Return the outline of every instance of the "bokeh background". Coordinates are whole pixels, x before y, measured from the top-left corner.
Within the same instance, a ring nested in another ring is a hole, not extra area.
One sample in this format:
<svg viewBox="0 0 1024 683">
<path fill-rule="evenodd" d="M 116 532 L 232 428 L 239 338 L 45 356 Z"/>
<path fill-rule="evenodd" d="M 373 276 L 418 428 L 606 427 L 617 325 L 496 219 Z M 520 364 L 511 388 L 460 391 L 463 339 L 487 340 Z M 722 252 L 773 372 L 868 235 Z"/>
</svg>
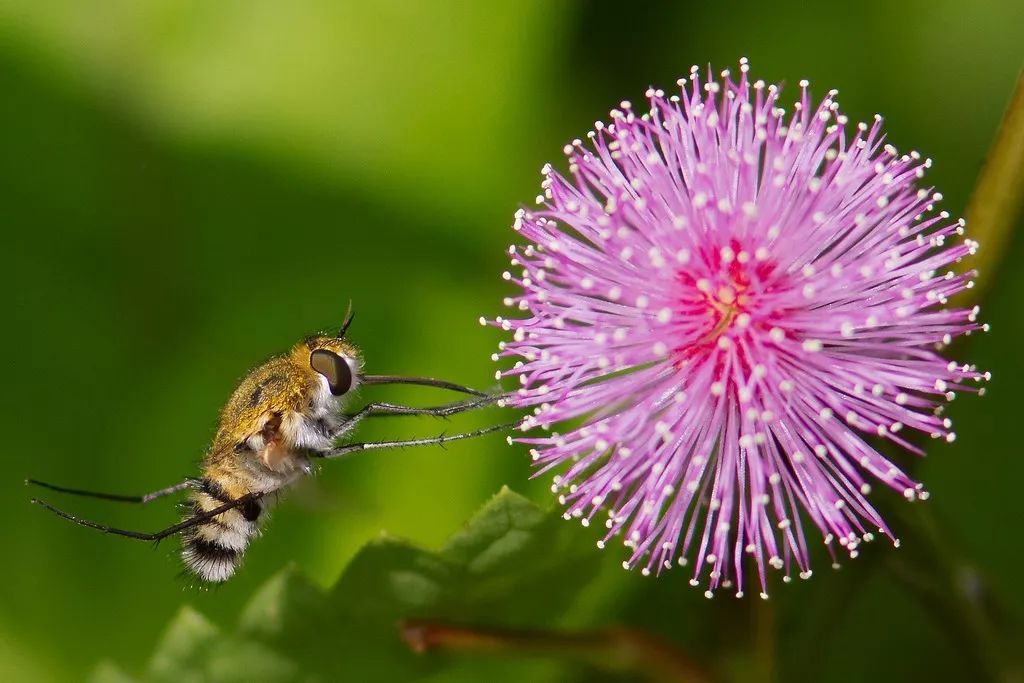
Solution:
<svg viewBox="0 0 1024 683">
<path fill-rule="evenodd" d="M 226 624 L 265 579 L 291 559 L 318 584 L 331 585 L 358 548 L 382 529 L 435 548 L 504 483 L 547 505 L 546 485 L 528 481 L 527 457 L 496 438 L 435 449 L 368 455 L 333 464 L 281 506 L 236 579 L 217 591 L 195 592 L 178 579 L 173 542 L 158 548 L 87 532 L 30 507 L 24 476 L 125 493 L 148 491 L 191 474 L 215 426 L 218 407 L 248 368 L 307 333 L 338 324 L 351 298 L 358 314 L 351 332 L 374 372 L 431 374 L 478 386 L 492 385 L 495 333 L 476 324 L 477 316 L 498 314 L 512 211 L 537 193 L 540 167 L 623 98 L 639 99 L 648 84 L 669 86 L 694 63 L 730 67 L 747 55 L 756 77 L 791 84 L 808 77 L 817 96 L 834 86 L 851 119 L 884 113 L 890 138 L 901 150 L 918 149 L 936 161 L 930 176 L 953 214 L 962 213 L 1024 56 L 1024 7 L 1019 0 L 867 2 L 813 5 L 797 0 L 722 3 L 501 0 L 481 3 L 380 1 L 229 2 L 4 0 L 0 5 L 0 185 L 5 299 L 0 554 L 0 680 L 81 681 L 101 658 L 114 657 L 129 670 L 141 668 L 170 617 L 186 602 Z M 934 448 L 920 468 L 950 551 L 970 559 L 1009 614 L 1023 615 L 1020 402 L 1024 239 L 1016 236 L 985 275 L 984 316 L 994 331 L 959 348 L 962 354 L 995 374 L 987 396 L 956 401 L 957 443 Z M 856 561 L 842 571 L 863 574 L 862 586 L 836 614 L 832 628 L 791 656 L 814 658 L 813 680 L 918 679 L 937 673 L 973 677 L 953 638 L 874 561 Z M 64 506 L 128 528 L 158 529 L 178 516 L 170 504 L 143 509 L 55 497 Z M 664 634 L 703 629 L 686 613 L 714 614 L 688 585 L 675 605 L 661 605 Z M 839 580 L 823 570 L 810 582 L 786 588 L 781 608 L 793 620 Z M 437 433 L 437 424 L 412 420 L 368 427 L 365 437 Z M 427 391 L 376 389 L 376 397 L 426 403 L 445 397 Z M 637 576 L 622 574 L 605 588 L 635 601 Z M 712 615 L 706 625 L 731 639 L 733 626 Z M 454 423 L 471 429 L 489 418 L 470 415 Z M 586 672 L 556 669 L 555 681 Z M 878 544 L 867 555 L 895 552 Z"/>
</svg>

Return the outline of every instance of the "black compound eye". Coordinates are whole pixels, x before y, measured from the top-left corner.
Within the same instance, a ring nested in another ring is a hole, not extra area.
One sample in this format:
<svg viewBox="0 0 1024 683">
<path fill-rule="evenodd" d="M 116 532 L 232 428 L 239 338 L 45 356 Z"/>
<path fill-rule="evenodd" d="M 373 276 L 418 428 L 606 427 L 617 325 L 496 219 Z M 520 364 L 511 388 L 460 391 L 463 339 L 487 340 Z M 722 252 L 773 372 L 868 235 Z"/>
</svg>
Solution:
<svg viewBox="0 0 1024 683">
<path fill-rule="evenodd" d="M 328 350 L 320 349 L 312 352 L 310 358 L 310 364 L 313 369 L 327 379 L 330 390 L 333 395 L 338 396 L 345 394 L 351 389 L 353 382 L 352 370 L 346 359 L 339 355 Z"/>
</svg>

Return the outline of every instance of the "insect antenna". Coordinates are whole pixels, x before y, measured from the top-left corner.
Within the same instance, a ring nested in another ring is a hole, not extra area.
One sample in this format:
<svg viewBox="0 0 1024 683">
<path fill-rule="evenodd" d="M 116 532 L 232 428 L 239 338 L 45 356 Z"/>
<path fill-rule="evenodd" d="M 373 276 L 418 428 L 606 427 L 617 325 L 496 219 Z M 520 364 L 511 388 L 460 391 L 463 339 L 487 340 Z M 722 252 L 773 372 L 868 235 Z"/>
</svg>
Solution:
<svg viewBox="0 0 1024 683">
<path fill-rule="evenodd" d="M 34 479 L 25 479 L 26 485 L 32 485 L 67 494 L 113 501 L 131 503 L 145 503 L 191 488 L 198 485 L 198 480 L 190 478 L 176 484 L 148 493 L 140 495 L 130 495 L 116 494 L 71 488 L 59 486 Z"/>
<path fill-rule="evenodd" d="M 240 497 L 211 510 L 197 514 L 176 524 L 156 532 L 148 533 L 121 529 L 80 518 L 57 508 L 39 499 L 31 498 L 31 503 L 38 505 L 63 518 L 76 524 L 110 534 L 146 541 L 157 541 L 204 523 L 225 512 L 261 498 L 265 493 L 252 492 Z"/>
<path fill-rule="evenodd" d="M 343 339 L 349 327 L 354 319 L 354 314 L 351 300 L 350 299 L 346 314 L 341 327 L 337 335 L 337 339 Z"/>
</svg>

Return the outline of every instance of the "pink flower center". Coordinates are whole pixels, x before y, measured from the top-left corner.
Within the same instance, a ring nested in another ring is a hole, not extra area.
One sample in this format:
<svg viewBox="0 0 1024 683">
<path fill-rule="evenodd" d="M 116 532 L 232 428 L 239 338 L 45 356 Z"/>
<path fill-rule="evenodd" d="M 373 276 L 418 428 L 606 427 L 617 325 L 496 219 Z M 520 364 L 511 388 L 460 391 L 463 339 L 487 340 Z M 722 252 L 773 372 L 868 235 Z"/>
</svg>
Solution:
<svg viewBox="0 0 1024 683">
<path fill-rule="evenodd" d="M 733 246 L 709 253 L 689 268 L 679 270 L 676 275 L 678 296 L 674 319 L 682 321 L 677 331 L 683 338 L 674 350 L 681 362 L 705 356 L 719 346 L 749 338 L 752 333 L 768 333 L 782 315 L 770 305 L 774 264 L 766 260 L 754 260 L 748 253 Z"/>
</svg>

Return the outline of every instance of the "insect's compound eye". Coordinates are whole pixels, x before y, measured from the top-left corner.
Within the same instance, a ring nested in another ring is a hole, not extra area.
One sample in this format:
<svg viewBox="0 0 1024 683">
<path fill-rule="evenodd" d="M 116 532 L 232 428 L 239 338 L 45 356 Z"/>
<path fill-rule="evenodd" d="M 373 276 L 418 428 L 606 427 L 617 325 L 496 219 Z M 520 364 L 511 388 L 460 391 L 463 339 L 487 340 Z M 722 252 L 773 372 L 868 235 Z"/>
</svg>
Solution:
<svg viewBox="0 0 1024 683">
<path fill-rule="evenodd" d="M 318 373 L 325 377 L 328 383 L 331 393 L 335 396 L 343 395 L 351 389 L 353 382 L 352 370 L 346 359 L 339 355 L 328 350 L 320 349 L 312 352 L 310 358 L 310 365 Z"/>
</svg>

